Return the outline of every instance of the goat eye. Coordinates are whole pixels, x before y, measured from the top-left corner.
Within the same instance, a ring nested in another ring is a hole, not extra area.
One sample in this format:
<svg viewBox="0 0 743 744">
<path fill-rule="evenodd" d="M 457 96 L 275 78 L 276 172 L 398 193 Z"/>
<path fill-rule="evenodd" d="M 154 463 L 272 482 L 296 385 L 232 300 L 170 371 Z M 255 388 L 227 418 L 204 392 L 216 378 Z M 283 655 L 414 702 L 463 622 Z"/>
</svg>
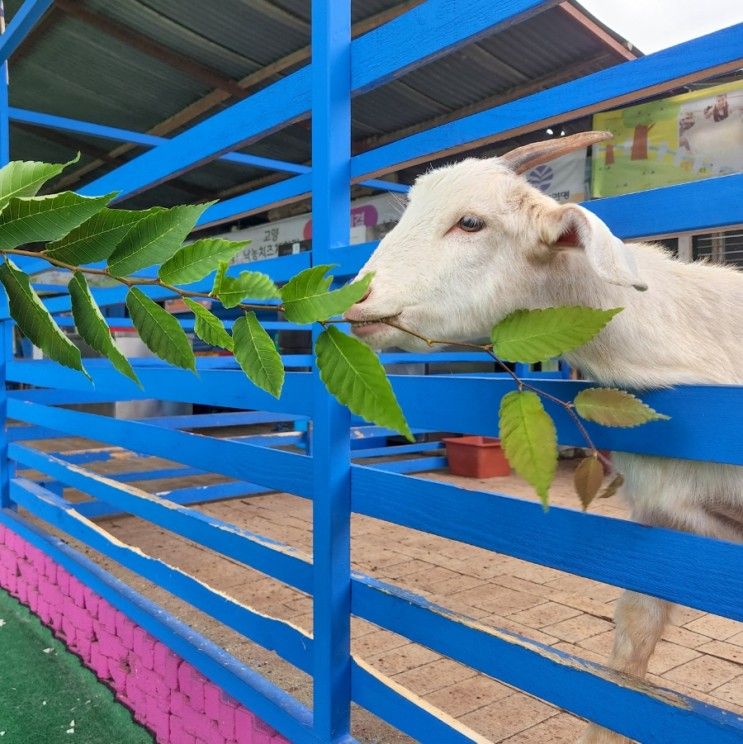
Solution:
<svg viewBox="0 0 743 744">
<path fill-rule="evenodd" d="M 484 220 L 474 215 L 465 215 L 458 221 L 458 227 L 467 232 L 477 232 L 483 229 L 485 225 Z"/>
</svg>

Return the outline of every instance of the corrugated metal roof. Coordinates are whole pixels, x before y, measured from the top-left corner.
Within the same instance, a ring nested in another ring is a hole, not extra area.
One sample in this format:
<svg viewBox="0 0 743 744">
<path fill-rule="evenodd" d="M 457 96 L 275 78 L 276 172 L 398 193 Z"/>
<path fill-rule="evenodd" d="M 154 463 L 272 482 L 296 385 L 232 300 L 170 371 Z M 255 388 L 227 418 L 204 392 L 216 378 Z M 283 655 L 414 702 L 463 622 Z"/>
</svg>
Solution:
<svg viewBox="0 0 743 744">
<path fill-rule="evenodd" d="M 236 100 L 226 93 L 214 94 L 212 84 L 178 61 L 184 59 L 200 65 L 234 95 L 235 84 L 249 76 L 251 93 L 305 63 L 309 41 L 310 0 L 224 0 L 206 5 L 198 0 L 65 0 L 58 0 L 38 29 L 11 59 L 11 105 L 141 131 L 158 127 L 158 133 L 174 133 Z M 556 6 L 439 59 L 353 101 L 353 136 L 359 150 L 372 145 L 380 137 L 388 138 L 496 97 L 518 98 L 526 88 L 549 82 L 550 76 L 576 70 L 575 75 L 617 63 L 623 56 L 590 30 Z M 200 195 L 232 193 L 265 183 L 269 172 L 225 162 L 213 162 L 137 198 L 137 203 L 192 201 Z M 11 142 L 13 158 L 67 159 L 76 145 L 83 151 L 85 165 L 119 144 L 68 134 L 44 137 L 43 130 L 14 126 Z M 244 148 L 244 152 L 300 163 L 310 160 L 310 130 L 307 122 L 298 122 Z M 352 7 L 355 24 L 383 13 L 386 18 L 418 3 L 414 0 L 354 0 Z M 88 171 L 73 187 L 138 153 L 134 147 Z M 22 0 L 5 0 L 10 18 Z M 150 54 L 142 49 L 142 39 L 150 46 Z M 160 124 L 176 115 L 175 124 Z M 212 106 L 199 103 L 207 95 Z M 182 111 L 195 111 L 190 119 Z"/>
</svg>

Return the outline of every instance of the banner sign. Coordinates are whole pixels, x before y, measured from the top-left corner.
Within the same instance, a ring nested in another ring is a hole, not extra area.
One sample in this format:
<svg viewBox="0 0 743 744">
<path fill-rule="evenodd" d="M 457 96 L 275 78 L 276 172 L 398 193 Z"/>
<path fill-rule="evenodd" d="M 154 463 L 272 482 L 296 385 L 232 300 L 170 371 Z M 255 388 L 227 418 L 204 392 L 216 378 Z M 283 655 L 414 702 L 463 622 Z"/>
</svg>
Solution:
<svg viewBox="0 0 743 744">
<path fill-rule="evenodd" d="M 232 240 L 251 240 L 250 244 L 234 259 L 234 264 L 255 261 L 276 256 L 280 245 L 295 245 L 312 238 L 312 214 L 308 213 L 257 226 L 226 233 L 220 236 Z M 387 194 L 355 200 L 351 207 L 351 233 L 349 237 L 349 244 L 361 243 L 373 239 L 368 229 L 387 223 L 398 221 L 402 211 L 398 197 Z"/>
<path fill-rule="evenodd" d="M 743 80 L 639 105 L 595 115 L 593 121 L 593 129 L 612 131 L 614 140 L 594 146 L 592 162 L 592 192 L 594 197 L 616 195 L 743 171 Z"/>
<path fill-rule="evenodd" d="M 585 201 L 586 195 L 586 171 L 587 149 L 565 155 L 550 162 L 536 167 L 525 174 L 527 181 L 533 186 L 561 203 Z"/>
</svg>

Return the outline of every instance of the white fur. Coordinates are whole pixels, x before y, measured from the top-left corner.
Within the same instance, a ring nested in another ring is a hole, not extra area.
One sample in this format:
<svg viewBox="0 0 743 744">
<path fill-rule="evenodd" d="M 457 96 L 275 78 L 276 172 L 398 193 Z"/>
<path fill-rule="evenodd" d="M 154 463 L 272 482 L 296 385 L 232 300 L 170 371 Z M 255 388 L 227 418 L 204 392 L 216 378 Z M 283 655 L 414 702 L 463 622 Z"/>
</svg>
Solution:
<svg viewBox="0 0 743 744">
<path fill-rule="evenodd" d="M 513 310 L 575 304 L 606 308 L 625 308 L 594 341 L 568 355 L 569 361 L 597 381 L 608 385 L 649 388 L 689 383 L 743 384 L 743 273 L 727 267 L 677 262 L 656 245 L 637 243 L 621 243 L 598 218 L 577 205 L 562 206 L 529 185 L 497 159 L 470 159 L 422 175 L 410 192 L 409 203 L 398 225 L 385 237 L 358 276 L 375 272 L 368 298 L 347 311 L 349 320 L 369 320 L 395 316 L 398 323 L 432 339 L 463 340 L 487 338 L 493 325 Z M 736 541 L 743 539 L 743 468 L 714 464 L 623 454 L 614 457 L 627 482 L 623 490 L 638 521 Z M 642 676 L 667 619 L 667 603 L 627 591 L 619 603 L 616 614 L 617 633 L 611 663 L 617 669 Z M 363 326 L 356 331 L 376 348 L 426 349 L 425 343 L 388 326 Z M 464 215 L 476 215 L 485 221 L 485 229 L 469 234 L 456 225 Z M 584 742 L 622 741 L 599 727 L 590 727 Z M 579 237 L 570 248 L 556 245 L 565 234 Z"/>
</svg>

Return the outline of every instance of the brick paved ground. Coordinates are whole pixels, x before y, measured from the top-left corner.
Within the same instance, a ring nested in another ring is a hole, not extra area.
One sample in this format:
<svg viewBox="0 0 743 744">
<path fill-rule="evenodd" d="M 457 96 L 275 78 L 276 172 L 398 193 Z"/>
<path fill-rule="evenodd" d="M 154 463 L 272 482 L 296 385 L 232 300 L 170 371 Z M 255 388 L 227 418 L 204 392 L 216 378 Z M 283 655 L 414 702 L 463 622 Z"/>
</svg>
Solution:
<svg viewBox="0 0 743 744">
<path fill-rule="evenodd" d="M 599 662 L 605 661 L 611 647 L 613 606 L 620 592 L 618 588 L 357 515 L 352 524 L 354 568 L 414 591 L 481 622 L 514 631 L 554 647 Z M 387 675 L 493 741 L 514 744 L 548 744 L 573 741 L 584 725 L 579 719 L 369 623 L 353 619 L 353 652 Z M 743 714 L 743 624 L 680 607 L 650 663 L 650 681 Z M 174 564 L 260 610 L 311 629 L 312 600 L 298 592 L 140 520 L 128 517 L 102 520 L 102 525 L 120 538 Z M 200 506 L 204 512 L 304 550 L 311 551 L 310 502 L 287 494 L 271 494 Z M 155 587 L 115 567 L 113 571 L 178 615 L 305 701 L 309 700 L 310 689 L 307 677 Z M 423 475 L 482 490 L 496 490 L 531 499 L 530 488 L 516 477 L 481 480 L 458 479 L 442 472 Z M 367 714 L 355 712 L 355 734 L 363 741 L 393 744 L 409 740 Z M 573 462 L 560 465 L 552 502 L 576 508 L 570 485 Z M 598 503 L 591 511 L 614 517 L 627 516 L 618 498 Z M 133 462 L 124 458 L 98 464 L 99 471 L 132 470 Z M 165 461 L 139 457 L 135 462 L 144 469 L 162 467 Z M 152 491 L 165 487 L 162 482 L 145 481 L 139 485 Z"/>
</svg>

